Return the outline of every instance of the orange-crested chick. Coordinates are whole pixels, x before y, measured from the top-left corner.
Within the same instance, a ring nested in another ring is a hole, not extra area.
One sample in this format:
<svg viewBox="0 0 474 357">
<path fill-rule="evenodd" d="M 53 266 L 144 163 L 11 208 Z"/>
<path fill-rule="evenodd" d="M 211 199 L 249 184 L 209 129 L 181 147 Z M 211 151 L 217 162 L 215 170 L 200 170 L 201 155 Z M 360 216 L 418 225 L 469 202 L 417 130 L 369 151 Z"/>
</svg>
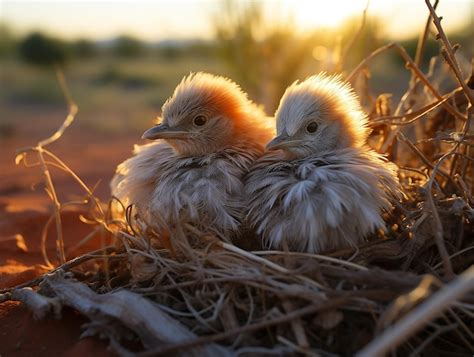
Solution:
<svg viewBox="0 0 474 357">
<path fill-rule="evenodd" d="M 206 231 L 211 231 L 225 238 L 238 232 L 244 209 L 242 177 L 247 173 L 250 166 L 264 151 L 264 146 L 274 134 L 268 120 L 262 110 L 250 100 L 237 84 L 228 79 L 204 73 L 196 73 L 185 77 L 162 107 L 162 122 L 143 133 L 143 138 L 155 141 L 151 143 L 135 147 L 135 155 L 118 166 L 116 175 L 111 183 L 112 194 L 120 199 L 126 206 L 134 204 L 150 224 L 173 226 L 180 223 L 189 222 Z"/>
</svg>

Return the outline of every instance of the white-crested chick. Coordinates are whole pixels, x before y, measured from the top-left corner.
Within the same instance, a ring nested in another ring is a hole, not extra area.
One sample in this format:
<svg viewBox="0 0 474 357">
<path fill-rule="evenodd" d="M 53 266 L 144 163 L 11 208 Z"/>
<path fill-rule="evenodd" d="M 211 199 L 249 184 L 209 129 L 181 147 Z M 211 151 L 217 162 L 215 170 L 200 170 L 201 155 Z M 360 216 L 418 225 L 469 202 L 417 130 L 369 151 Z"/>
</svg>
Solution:
<svg viewBox="0 0 474 357">
<path fill-rule="evenodd" d="M 173 227 L 181 222 L 191 223 L 206 231 L 228 238 L 238 231 L 241 220 L 244 214 L 243 185 L 242 179 L 253 162 L 263 153 L 265 145 L 274 134 L 274 130 L 261 109 L 251 101 L 238 85 L 228 79 L 204 73 L 196 73 L 185 77 L 162 107 L 162 122 L 143 133 L 143 138 L 157 140 L 152 143 L 135 147 L 133 156 L 119 165 L 111 184 L 112 193 L 126 206 L 134 204 L 149 224 L 160 227 L 160 221 L 164 221 L 167 227 Z"/>
<path fill-rule="evenodd" d="M 247 220 L 269 247 L 281 248 L 286 244 L 293 250 L 315 253 L 346 247 L 352 247 L 364 242 L 366 236 L 377 229 L 385 229 L 382 213 L 391 209 L 392 200 L 400 196 L 396 166 L 368 147 L 366 143 L 368 135 L 367 119 L 350 85 L 342 82 L 339 76 L 320 75 L 310 77 L 302 82 L 295 82 L 285 92 L 276 113 L 277 135 L 266 147 L 270 151 L 256 161 L 246 179 L 246 194 L 249 198 Z"/>
</svg>

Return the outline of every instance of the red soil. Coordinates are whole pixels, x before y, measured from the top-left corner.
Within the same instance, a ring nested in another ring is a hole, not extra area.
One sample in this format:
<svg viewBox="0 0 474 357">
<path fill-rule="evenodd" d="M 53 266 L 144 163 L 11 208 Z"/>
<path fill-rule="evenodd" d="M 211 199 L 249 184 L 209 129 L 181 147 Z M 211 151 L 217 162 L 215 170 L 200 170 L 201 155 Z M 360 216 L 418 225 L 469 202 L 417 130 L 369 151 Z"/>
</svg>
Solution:
<svg viewBox="0 0 474 357">
<path fill-rule="evenodd" d="M 40 250 L 40 240 L 41 232 L 51 212 L 51 204 L 44 190 L 40 168 L 26 168 L 22 165 L 14 166 L 15 149 L 32 145 L 52 133 L 61 121 L 61 116 L 57 114 L 47 118 L 38 117 L 35 113 L 35 127 L 22 124 L 15 128 L 15 137 L 0 138 L 0 251 L 0 289 L 14 286 L 27 281 L 47 271 Z M 35 322 L 30 312 L 16 302 L 7 302 L 0 305 L 0 356 L 28 355 L 43 356 L 59 355 L 72 356 L 86 355 L 91 356 L 112 354 L 106 351 L 107 343 L 96 338 L 88 338 L 80 339 L 81 325 L 88 320 L 69 308 L 65 310 L 61 320 L 49 319 Z M 74 124 L 59 141 L 48 148 L 65 162 L 91 187 L 101 180 L 95 192 L 101 199 L 106 199 L 109 194 L 108 185 L 117 164 L 130 154 L 133 142 L 140 136 L 138 132 L 127 136 L 115 137 L 108 135 L 95 133 Z M 72 247 L 91 231 L 91 227 L 81 222 L 78 217 L 78 212 L 70 211 L 62 215 L 66 249 Z M 53 179 L 61 202 L 68 201 L 82 194 L 81 190 L 75 182 L 66 175 L 52 168 Z M 100 247 L 98 239 L 89 243 L 78 251 L 70 252 L 69 257 Z M 47 244 L 48 255 L 51 259 L 55 257 L 54 229 L 51 230 Z M 21 233 L 27 246 L 27 253 L 18 248 L 15 240 L 5 239 Z M 34 154 L 30 154 L 30 163 L 35 160 Z"/>
</svg>

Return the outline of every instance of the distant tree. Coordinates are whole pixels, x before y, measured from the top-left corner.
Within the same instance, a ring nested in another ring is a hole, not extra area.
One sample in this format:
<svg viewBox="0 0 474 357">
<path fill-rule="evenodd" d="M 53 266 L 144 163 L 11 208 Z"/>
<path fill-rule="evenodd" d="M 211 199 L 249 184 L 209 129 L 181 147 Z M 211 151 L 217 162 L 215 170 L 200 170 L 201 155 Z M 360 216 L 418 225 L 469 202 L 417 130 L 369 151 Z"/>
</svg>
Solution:
<svg viewBox="0 0 474 357">
<path fill-rule="evenodd" d="M 85 39 L 79 39 L 72 43 L 72 50 L 75 56 L 79 57 L 80 58 L 88 58 L 93 57 L 98 54 L 97 53 L 97 47 L 95 43 L 93 41 Z"/>
<path fill-rule="evenodd" d="M 67 47 L 64 43 L 57 39 L 51 38 L 38 32 L 34 32 L 26 36 L 19 44 L 19 55 L 27 62 L 36 65 L 45 66 L 55 64 L 64 64 L 68 57 Z"/>
<path fill-rule="evenodd" d="M 216 48 L 216 43 L 213 41 L 200 40 L 196 39 L 183 42 L 160 43 L 156 49 L 156 53 L 162 58 L 168 61 L 176 60 L 181 57 L 206 58 L 214 57 L 217 53 Z"/>
<path fill-rule="evenodd" d="M 124 35 L 117 38 L 113 47 L 113 51 L 117 56 L 124 57 L 137 57 L 144 53 L 144 47 L 143 43 L 139 40 L 130 36 Z"/>
<path fill-rule="evenodd" d="M 216 44 L 214 41 L 197 40 L 190 42 L 186 47 L 184 52 L 189 55 L 192 56 L 197 57 L 201 57 L 205 58 L 211 56 L 215 56 L 217 51 L 216 50 Z"/>
<path fill-rule="evenodd" d="M 180 57 L 183 53 L 183 50 L 178 46 L 174 44 L 167 44 L 160 46 L 157 50 L 158 55 L 164 59 L 170 61 L 175 60 Z"/>
<path fill-rule="evenodd" d="M 4 24 L 0 24 L 0 57 L 5 57 L 11 55 L 15 50 L 15 40 L 8 26 Z"/>
</svg>

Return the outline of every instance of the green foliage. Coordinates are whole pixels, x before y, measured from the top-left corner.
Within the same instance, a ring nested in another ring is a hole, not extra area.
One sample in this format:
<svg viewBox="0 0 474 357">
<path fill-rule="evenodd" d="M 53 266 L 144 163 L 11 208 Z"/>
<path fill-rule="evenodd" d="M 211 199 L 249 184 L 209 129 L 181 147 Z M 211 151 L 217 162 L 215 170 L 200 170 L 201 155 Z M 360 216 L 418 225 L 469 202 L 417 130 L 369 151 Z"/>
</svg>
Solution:
<svg viewBox="0 0 474 357">
<path fill-rule="evenodd" d="M 361 16 L 355 16 L 355 17 L 348 19 L 339 30 L 339 35 L 334 37 L 339 39 L 340 43 L 334 43 L 331 45 L 335 48 L 340 46 L 341 54 L 346 56 L 343 60 L 344 68 L 352 68 L 362 61 L 366 56 L 386 42 L 386 38 L 384 33 L 382 24 L 378 18 L 367 17 L 361 30 L 362 21 Z M 344 50 L 352 43 L 347 53 L 343 54 Z"/>
<path fill-rule="evenodd" d="M 81 39 L 74 41 L 71 45 L 73 53 L 76 57 L 81 58 L 90 58 L 95 57 L 98 53 L 96 44 L 92 41 L 85 39 Z"/>
<path fill-rule="evenodd" d="M 116 39 L 114 44 L 113 49 L 114 54 L 120 57 L 128 58 L 132 58 L 137 57 L 143 54 L 145 49 L 143 43 L 139 40 L 133 37 L 126 35 L 122 35 Z"/>
<path fill-rule="evenodd" d="M 215 20 L 214 24 L 221 57 L 233 72 L 232 77 L 258 102 L 264 104 L 267 112 L 272 115 L 284 91 L 294 80 L 303 78 L 321 71 L 338 72 L 353 68 L 372 51 L 384 43 L 383 25 L 377 19 L 367 18 L 361 30 L 361 15 L 349 20 L 341 27 L 333 30 L 318 28 L 310 32 L 298 32 L 294 23 L 290 20 L 273 22 L 265 17 L 263 3 L 254 1 L 244 3 L 233 0 L 227 0 Z"/>
<path fill-rule="evenodd" d="M 28 35 L 20 42 L 18 50 L 21 57 L 24 60 L 28 63 L 41 66 L 48 66 L 54 64 L 64 64 L 68 58 L 68 50 L 66 45 L 61 41 L 57 39 L 49 37 L 38 32 L 35 32 Z"/>
<path fill-rule="evenodd" d="M 4 24 L 0 24 L 0 58 L 8 57 L 9 56 L 14 52 L 16 44 L 13 35 L 8 27 Z"/>
<path fill-rule="evenodd" d="M 64 98 L 62 93 L 55 80 L 54 73 L 44 72 L 47 74 L 33 78 L 27 82 L 26 81 L 21 83 L 16 86 L 9 86 L 9 90 L 6 94 L 6 99 L 10 104 L 19 106 L 26 105 L 56 106 L 64 104 Z"/>
<path fill-rule="evenodd" d="M 182 48 L 179 47 L 175 45 L 165 45 L 160 47 L 157 51 L 158 55 L 163 59 L 171 61 L 176 59 L 182 56 L 183 52 Z"/>
<path fill-rule="evenodd" d="M 216 55 L 216 46 L 214 41 L 196 40 L 189 41 L 179 42 L 172 41 L 169 43 L 162 43 L 157 47 L 156 52 L 159 57 L 164 60 L 173 61 L 179 58 L 188 57 L 193 58 L 197 58 L 197 57 L 205 59 Z"/>
<path fill-rule="evenodd" d="M 93 81 L 94 84 L 101 85 L 119 85 L 126 89 L 142 89 L 159 85 L 160 82 L 155 78 L 149 74 L 131 73 L 127 73 L 121 70 L 115 66 L 107 66 Z"/>
<path fill-rule="evenodd" d="M 216 36 L 220 46 L 222 58 L 227 62 L 235 74 L 237 81 L 245 86 L 250 93 L 258 97 L 259 86 L 259 82 L 263 68 L 260 56 L 261 48 L 255 36 L 257 29 L 261 24 L 261 19 L 262 15 L 261 10 L 255 3 L 251 3 L 246 7 L 242 9 L 236 9 L 237 5 L 231 1 L 225 1 L 224 8 L 218 19 L 216 17 Z"/>
<path fill-rule="evenodd" d="M 258 103 L 263 103 L 268 113 L 272 113 L 276 107 L 281 96 L 286 87 L 293 81 L 308 62 L 313 60 L 311 55 L 313 48 L 311 35 L 298 34 L 293 30 L 293 26 L 290 22 L 271 25 L 265 23 L 262 4 L 257 2 L 240 3 L 230 0 L 223 3 L 223 7 L 215 21 L 215 31 L 221 57 L 228 65 L 232 71 L 232 76 Z"/>
</svg>

